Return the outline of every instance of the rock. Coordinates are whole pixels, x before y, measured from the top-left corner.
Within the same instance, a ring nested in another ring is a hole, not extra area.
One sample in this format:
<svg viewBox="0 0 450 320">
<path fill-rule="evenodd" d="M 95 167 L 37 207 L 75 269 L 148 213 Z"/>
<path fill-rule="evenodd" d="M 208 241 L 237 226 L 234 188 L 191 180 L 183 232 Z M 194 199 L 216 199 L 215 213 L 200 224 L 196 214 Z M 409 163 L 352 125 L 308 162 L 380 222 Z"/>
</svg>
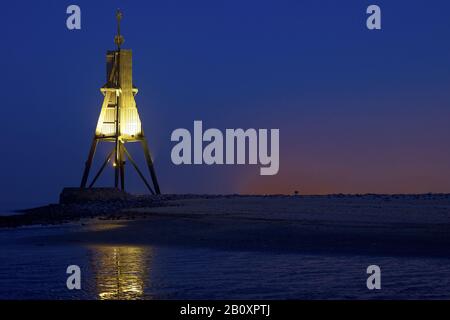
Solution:
<svg viewBox="0 0 450 320">
<path fill-rule="evenodd" d="M 60 204 L 70 204 L 81 203 L 114 201 L 122 201 L 130 199 L 132 196 L 125 192 L 116 188 L 85 188 L 83 189 L 79 188 L 67 187 L 63 189 L 60 195 Z"/>
</svg>

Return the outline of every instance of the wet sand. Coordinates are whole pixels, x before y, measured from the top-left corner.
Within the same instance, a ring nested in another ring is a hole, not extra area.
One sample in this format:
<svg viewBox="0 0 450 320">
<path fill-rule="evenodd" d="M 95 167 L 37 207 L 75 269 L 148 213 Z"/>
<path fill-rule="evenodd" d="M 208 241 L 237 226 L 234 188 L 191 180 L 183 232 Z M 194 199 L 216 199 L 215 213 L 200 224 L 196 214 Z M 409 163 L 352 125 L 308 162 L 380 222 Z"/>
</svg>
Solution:
<svg viewBox="0 0 450 320">
<path fill-rule="evenodd" d="M 86 220 L 79 222 L 87 226 L 78 231 L 56 236 L 42 237 L 34 237 L 26 240 L 35 243 L 129 245 L 144 245 L 173 246 L 189 248 L 205 248 L 225 250 L 281 252 L 286 253 L 342 253 L 374 255 L 450 257 L 450 195 L 440 195 L 380 196 L 376 195 L 356 196 L 278 196 L 218 197 L 194 199 L 171 200 L 162 207 L 124 208 L 112 216 Z"/>
</svg>

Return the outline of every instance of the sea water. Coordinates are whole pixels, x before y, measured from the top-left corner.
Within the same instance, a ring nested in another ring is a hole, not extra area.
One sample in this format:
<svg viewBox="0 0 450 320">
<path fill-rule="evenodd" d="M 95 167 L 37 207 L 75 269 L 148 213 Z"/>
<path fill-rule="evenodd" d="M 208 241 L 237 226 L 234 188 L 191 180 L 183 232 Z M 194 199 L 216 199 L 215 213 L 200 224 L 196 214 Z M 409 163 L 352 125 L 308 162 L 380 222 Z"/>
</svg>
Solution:
<svg viewBox="0 0 450 320">
<path fill-rule="evenodd" d="M 79 243 L 60 244 L 44 241 L 45 237 L 76 231 L 84 227 L 77 225 L 62 225 L 50 227 L 37 226 L 0 230 L 0 299 L 392 299 L 450 299 L 450 274 L 449 259 L 424 257 L 400 257 L 347 255 L 283 253 L 240 251 L 227 251 L 197 248 L 150 246 L 104 245 L 100 244 L 87 245 Z M 366 286 L 366 267 L 374 263 L 381 267 L 381 290 L 368 290 Z M 81 290 L 68 290 L 66 284 L 67 277 L 66 270 L 68 265 L 78 265 L 81 270 Z M 29 241 L 35 237 L 42 240 Z"/>
</svg>

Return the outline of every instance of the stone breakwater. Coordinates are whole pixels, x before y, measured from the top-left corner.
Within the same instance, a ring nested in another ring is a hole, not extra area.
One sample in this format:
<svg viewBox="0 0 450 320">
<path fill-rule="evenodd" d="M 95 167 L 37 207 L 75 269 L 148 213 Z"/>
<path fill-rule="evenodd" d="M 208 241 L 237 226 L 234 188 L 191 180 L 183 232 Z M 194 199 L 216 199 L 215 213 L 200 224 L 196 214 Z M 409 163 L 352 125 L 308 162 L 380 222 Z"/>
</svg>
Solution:
<svg viewBox="0 0 450 320">
<path fill-rule="evenodd" d="M 78 188 L 65 188 L 60 195 L 60 204 L 51 204 L 40 207 L 22 210 L 20 215 L 4 216 L 0 218 L 0 228 L 14 227 L 39 224 L 46 225 L 59 224 L 87 218 L 94 218 L 114 220 L 123 219 L 134 219 L 148 216 L 148 214 L 139 212 L 135 213 L 123 212 L 124 209 L 160 207 L 167 206 L 175 206 L 172 200 L 177 200 L 201 198 L 214 198 L 223 196 L 205 195 L 135 195 L 111 188 L 86 189 L 82 190 Z"/>
<path fill-rule="evenodd" d="M 209 195 L 189 194 L 133 195 L 116 189 L 106 188 L 91 189 L 65 188 L 60 196 L 60 203 L 20 211 L 21 215 L 4 216 L 0 217 L 0 228 L 4 228 L 31 225 L 45 225 L 58 224 L 92 218 L 107 220 L 131 220 L 156 216 L 166 216 L 171 212 L 175 213 L 172 217 L 182 217 L 187 215 L 206 216 L 213 214 L 223 216 L 248 215 L 266 219 L 322 219 L 329 218 L 331 225 L 341 220 L 357 220 L 362 223 L 377 224 L 382 222 L 395 221 L 403 225 L 407 222 L 415 225 L 419 222 L 426 223 L 433 223 L 445 229 L 447 235 L 450 203 L 450 194 L 367 194 L 295 195 Z M 283 218 L 284 210 L 288 216 Z M 399 230 L 397 225 L 393 230 Z"/>
</svg>

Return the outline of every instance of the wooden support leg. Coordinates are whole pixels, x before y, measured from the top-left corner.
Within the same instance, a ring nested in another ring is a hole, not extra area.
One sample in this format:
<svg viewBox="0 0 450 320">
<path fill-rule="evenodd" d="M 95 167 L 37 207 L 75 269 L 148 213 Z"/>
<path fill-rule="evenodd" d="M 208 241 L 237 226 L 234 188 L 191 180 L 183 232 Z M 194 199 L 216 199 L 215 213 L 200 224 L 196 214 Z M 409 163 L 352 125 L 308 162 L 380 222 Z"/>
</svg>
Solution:
<svg viewBox="0 0 450 320">
<path fill-rule="evenodd" d="M 85 188 L 86 186 L 89 173 L 95 153 L 98 142 L 98 140 L 94 137 L 92 142 L 88 157 L 88 158 L 85 164 L 85 167 L 83 175 L 80 186 L 80 188 Z"/>
<path fill-rule="evenodd" d="M 139 176 L 140 176 L 144 183 L 152 194 L 154 195 L 155 193 L 147 181 L 145 177 L 142 173 L 132 157 L 128 151 L 125 147 L 126 146 L 122 146 L 123 149 L 129 160 L 137 172 Z"/>
<path fill-rule="evenodd" d="M 120 172 L 121 190 L 124 191 L 125 189 L 125 170 L 124 165 L 125 167 L 124 147 L 124 144 L 121 142 L 119 142 L 119 154 Z"/>
<path fill-rule="evenodd" d="M 161 194 L 154 167 L 153 163 L 148 146 L 147 141 L 145 138 L 141 141 L 142 148 L 143 147 L 146 160 L 149 171 L 151 176 L 155 191 L 156 194 Z"/>
<path fill-rule="evenodd" d="M 119 184 L 119 170 L 120 166 L 119 153 L 119 142 L 117 141 L 115 145 L 114 156 L 114 165 L 115 177 L 114 184 L 115 188 L 118 188 Z"/>
<path fill-rule="evenodd" d="M 101 174 L 113 155 L 114 149 L 108 154 L 108 155 L 106 159 L 105 160 L 97 173 L 92 181 L 89 186 L 89 188 L 93 187 L 93 186 Z"/>
</svg>

